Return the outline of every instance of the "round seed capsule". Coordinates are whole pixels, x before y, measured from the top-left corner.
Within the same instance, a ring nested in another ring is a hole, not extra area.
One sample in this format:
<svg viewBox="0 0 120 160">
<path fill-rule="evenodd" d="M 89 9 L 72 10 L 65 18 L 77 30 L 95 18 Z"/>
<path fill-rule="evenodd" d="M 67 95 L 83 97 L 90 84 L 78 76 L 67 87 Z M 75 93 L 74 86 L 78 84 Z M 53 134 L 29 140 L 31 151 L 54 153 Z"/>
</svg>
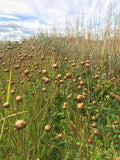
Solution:
<svg viewBox="0 0 120 160">
<path fill-rule="evenodd" d="M 23 96 L 17 96 L 16 99 L 17 102 L 21 102 L 23 98 L 21 97 Z"/>
<path fill-rule="evenodd" d="M 62 132 L 61 134 L 60 132 L 57 136 L 58 139 L 60 140 L 63 136 Z"/>
<path fill-rule="evenodd" d="M 15 128 L 18 130 L 20 130 L 26 127 L 26 122 L 23 120 L 17 120 L 15 123 Z"/>
<path fill-rule="evenodd" d="M 10 103 L 9 102 L 5 102 L 3 105 L 3 108 L 9 108 L 10 107 Z"/>
<path fill-rule="evenodd" d="M 46 132 L 49 132 L 51 128 L 51 126 L 50 125 L 46 125 L 44 128 Z"/>
</svg>

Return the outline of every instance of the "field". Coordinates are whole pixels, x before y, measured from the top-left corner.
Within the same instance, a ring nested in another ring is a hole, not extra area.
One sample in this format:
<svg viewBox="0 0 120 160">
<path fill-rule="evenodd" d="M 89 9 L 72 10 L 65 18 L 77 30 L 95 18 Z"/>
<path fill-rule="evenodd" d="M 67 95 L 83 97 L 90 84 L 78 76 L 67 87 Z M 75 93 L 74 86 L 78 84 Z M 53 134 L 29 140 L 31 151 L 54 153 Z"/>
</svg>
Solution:
<svg viewBox="0 0 120 160">
<path fill-rule="evenodd" d="M 114 30 L 114 34 L 112 38 L 107 31 L 102 41 L 99 38 L 93 39 L 88 34 L 88 38 L 77 36 L 68 36 L 64 37 L 40 35 L 14 42 L 3 41 L 0 45 L 0 160 L 82 160 L 120 160 L 120 48 L 120 37 L 116 30 Z"/>
</svg>

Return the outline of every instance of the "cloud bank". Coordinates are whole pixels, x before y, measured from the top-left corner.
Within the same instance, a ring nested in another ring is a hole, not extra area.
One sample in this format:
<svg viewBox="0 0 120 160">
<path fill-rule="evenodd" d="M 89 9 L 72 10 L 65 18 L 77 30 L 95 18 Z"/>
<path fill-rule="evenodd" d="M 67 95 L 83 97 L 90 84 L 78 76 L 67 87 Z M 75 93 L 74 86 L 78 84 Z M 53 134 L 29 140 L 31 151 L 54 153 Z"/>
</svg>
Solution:
<svg viewBox="0 0 120 160">
<path fill-rule="evenodd" d="M 120 0 L 86 0 L 82 1 L 78 0 L 19 0 L 21 1 L 13 0 L 3 0 L 5 1 L 0 0 L 0 39 L 3 39 L 18 40 L 22 37 L 28 37 L 32 35 L 33 33 L 37 33 L 40 30 L 44 30 L 48 29 L 49 30 L 53 29 L 53 25 L 54 26 L 64 29 L 62 28 L 65 28 L 66 21 L 67 22 L 73 23 L 79 16 L 80 21 L 78 22 L 81 24 L 85 27 L 89 24 L 89 20 L 91 19 L 91 23 L 93 28 L 102 26 L 106 23 L 106 19 L 111 15 L 108 13 L 112 13 L 113 16 L 119 17 Z M 111 22 L 114 23 L 114 20 Z"/>
</svg>

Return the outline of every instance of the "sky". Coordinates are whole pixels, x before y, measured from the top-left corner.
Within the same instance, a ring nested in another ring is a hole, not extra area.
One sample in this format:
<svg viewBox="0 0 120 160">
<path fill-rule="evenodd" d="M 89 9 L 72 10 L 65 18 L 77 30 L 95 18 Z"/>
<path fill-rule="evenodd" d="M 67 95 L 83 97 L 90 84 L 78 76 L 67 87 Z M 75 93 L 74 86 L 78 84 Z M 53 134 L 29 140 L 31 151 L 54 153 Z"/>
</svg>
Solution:
<svg viewBox="0 0 120 160">
<path fill-rule="evenodd" d="M 28 37 L 37 33 L 38 32 L 51 31 L 55 29 L 56 28 L 59 30 L 64 33 L 65 32 L 65 28 L 68 23 L 72 25 L 79 19 L 79 25 L 82 25 L 81 24 L 85 27 L 87 26 L 89 22 L 91 22 L 93 31 L 96 27 L 104 27 L 107 18 L 111 10 L 114 17 L 119 17 L 120 5 L 120 0 L 0 0 L 0 39 L 5 40 L 3 39 L 12 40 L 19 40 L 23 37 Z M 112 23 L 114 23 L 114 20 L 112 20 Z"/>
</svg>

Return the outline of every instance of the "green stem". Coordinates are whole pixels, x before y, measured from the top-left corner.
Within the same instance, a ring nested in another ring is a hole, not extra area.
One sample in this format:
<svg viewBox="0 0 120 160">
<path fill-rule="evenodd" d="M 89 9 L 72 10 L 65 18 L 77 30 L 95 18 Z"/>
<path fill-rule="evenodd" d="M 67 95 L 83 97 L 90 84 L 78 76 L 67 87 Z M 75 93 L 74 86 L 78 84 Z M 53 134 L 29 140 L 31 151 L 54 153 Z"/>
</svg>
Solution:
<svg viewBox="0 0 120 160">
<path fill-rule="evenodd" d="M 7 95 L 7 102 L 9 102 L 10 97 L 10 93 L 11 79 L 11 75 L 12 69 L 10 69 L 9 81 Z M 1 142 L 4 130 L 6 121 L 7 113 L 7 109 L 5 109 L 5 117 L 3 121 L 2 130 L 0 136 L 0 142 Z"/>
</svg>

